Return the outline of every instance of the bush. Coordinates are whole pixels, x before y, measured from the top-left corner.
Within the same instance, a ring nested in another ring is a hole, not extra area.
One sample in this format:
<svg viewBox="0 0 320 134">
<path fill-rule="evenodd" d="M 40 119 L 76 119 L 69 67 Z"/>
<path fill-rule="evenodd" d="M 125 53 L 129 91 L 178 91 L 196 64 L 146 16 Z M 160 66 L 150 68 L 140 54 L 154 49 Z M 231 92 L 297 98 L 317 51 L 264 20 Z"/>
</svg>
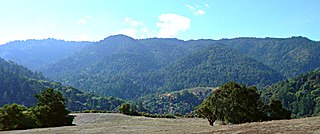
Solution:
<svg viewBox="0 0 320 134">
<path fill-rule="evenodd" d="M 25 129 L 29 128 L 42 127 L 51 127 L 58 126 L 71 125 L 74 118 L 74 116 L 68 114 L 70 113 L 65 107 L 65 103 L 61 93 L 52 89 L 48 89 L 43 91 L 40 95 L 35 95 L 38 99 L 37 105 L 28 109 L 24 106 L 16 104 L 9 105 L 7 104 L 0 108 L 0 130 Z"/>
</svg>

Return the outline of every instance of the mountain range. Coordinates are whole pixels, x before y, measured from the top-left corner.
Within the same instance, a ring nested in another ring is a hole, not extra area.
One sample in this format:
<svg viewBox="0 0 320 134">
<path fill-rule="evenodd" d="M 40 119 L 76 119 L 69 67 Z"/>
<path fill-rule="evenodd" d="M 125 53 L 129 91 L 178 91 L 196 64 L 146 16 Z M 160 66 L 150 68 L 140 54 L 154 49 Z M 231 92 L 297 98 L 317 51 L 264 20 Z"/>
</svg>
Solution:
<svg viewBox="0 0 320 134">
<path fill-rule="evenodd" d="M 310 40 L 304 37 L 278 38 L 241 38 L 214 40 L 208 39 L 190 40 L 186 41 L 173 38 L 160 38 L 136 39 L 123 35 L 114 35 L 97 42 L 71 42 L 53 39 L 35 40 L 15 41 L 0 45 L 0 57 L 4 58 L 3 64 L 19 64 L 32 70 L 24 71 L 29 73 L 21 75 L 21 77 L 38 81 L 56 81 L 63 87 L 73 87 L 71 91 L 81 92 L 85 94 L 89 92 L 92 94 L 100 96 L 113 96 L 128 100 L 134 100 L 138 98 L 147 98 L 156 94 L 164 94 L 196 87 L 217 87 L 229 81 L 235 81 L 248 86 L 257 86 L 261 92 L 277 82 L 301 75 L 320 67 L 320 42 Z M 19 87 L 14 90 L 21 89 L 21 92 L 30 92 Z M 16 74 L 11 70 L 9 70 L 10 75 Z M 138 100 L 146 104 L 149 103 L 144 100 Z M 87 106 L 90 102 L 85 102 Z"/>
</svg>

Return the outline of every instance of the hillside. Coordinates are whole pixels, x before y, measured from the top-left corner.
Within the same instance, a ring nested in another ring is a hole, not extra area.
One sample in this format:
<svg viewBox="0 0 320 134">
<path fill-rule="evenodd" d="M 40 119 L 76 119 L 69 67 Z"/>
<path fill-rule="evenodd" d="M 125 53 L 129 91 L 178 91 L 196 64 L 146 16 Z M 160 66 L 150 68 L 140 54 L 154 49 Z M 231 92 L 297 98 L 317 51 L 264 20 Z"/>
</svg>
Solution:
<svg viewBox="0 0 320 134">
<path fill-rule="evenodd" d="M 86 46 L 92 43 L 88 42 L 73 42 L 53 39 L 49 38 L 50 39 L 37 40 L 15 41 L 10 42 L 2 45 L 0 45 L 0 57 L 4 58 L 4 59 L 13 61 L 30 69 L 34 71 L 41 71 L 51 63 L 53 63 L 61 59 L 69 56 L 79 51 L 85 46 Z"/>
<path fill-rule="evenodd" d="M 95 109 L 98 110 L 106 110 L 111 111 L 113 110 L 124 102 L 123 100 L 113 97 L 103 97 L 95 95 L 91 93 L 86 93 L 74 88 L 70 87 L 63 87 L 60 83 L 48 81 L 40 74 L 34 73 L 26 68 L 17 64 L 12 62 L 8 62 L 0 58 L 0 105 L 16 103 L 24 105 L 28 107 L 34 105 L 36 102 L 35 94 L 39 94 L 43 90 L 47 88 L 52 88 L 61 91 L 67 100 L 66 104 L 68 109 L 74 111 Z"/>
<path fill-rule="evenodd" d="M 266 98 L 265 99 L 266 104 L 270 98 L 278 99 L 283 102 L 282 103 L 287 109 L 291 110 L 292 114 L 299 117 L 304 116 L 319 115 L 320 113 L 320 71 L 318 68 L 317 70 L 311 71 L 305 74 L 299 76 L 295 78 L 288 79 L 277 83 L 269 87 L 265 90 L 262 93 L 262 97 Z"/>
<path fill-rule="evenodd" d="M 181 118 L 173 119 L 155 118 L 151 118 L 131 116 L 127 116 L 119 114 L 76 114 L 76 117 L 74 121 L 75 126 L 71 126 L 50 128 L 41 128 L 25 130 L 4 131 L 0 133 L 13 134 L 17 134 L 21 133 L 28 134 L 36 134 L 59 133 L 113 133 L 117 134 L 146 133 L 153 133 L 158 134 L 166 133 L 170 134 L 183 133 L 201 133 L 205 134 L 218 133 L 237 133 L 241 134 L 272 133 L 320 133 L 320 117 L 313 117 L 297 119 L 287 120 L 282 120 L 263 122 L 258 122 L 235 125 L 211 126 L 208 124 L 207 120 L 199 118 Z"/>
<path fill-rule="evenodd" d="M 198 87 L 196 88 L 186 89 L 167 93 L 163 94 L 155 94 L 143 96 L 133 100 L 133 101 L 136 105 L 136 109 L 139 111 L 143 112 L 147 112 L 157 114 L 187 114 L 192 112 L 196 106 L 197 106 L 212 93 L 212 91 L 216 89 L 217 88 L 207 87 Z"/>
<path fill-rule="evenodd" d="M 241 38 L 221 40 L 217 41 L 231 48 L 239 51 L 244 54 L 257 60 L 277 71 L 286 77 L 293 77 L 307 72 L 314 69 L 318 68 L 320 65 L 320 42 L 312 41 L 307 38 L 299 36 L 300 37 L 282 38 Z"/>
<path fill-rule="evenodd" d="M 106 96 L 114 96 L 126 99 L 132 99 L 151 94 L 158 93 L 163 93 L 201 86 L 205 86 L 216 87 L 228 81 L 232 80 L 249 86 L 253 85 L 257 86 L 261 89 L 278 81 L 291 77 L 297 76 L 320 66 L 320 47 L 319 43 L 308 39 L 304 37 L 280 38 L 240 38 L 215 40 L 205 39 L 185 41 L 173 38 L 163 38 L 135 39 L 122 35 L 114 35 L 106 38 L 98 42 L 67 42 L 53 39 L 41 40 L 16 41 L 0 46 L 0 54 L 6 59 L 12 60 L 36 71 L 41 72 L 51 80 L 58 81 L 65 85 Z"/>
<path fill-rule="evenodd" d="M 47 76 L 64 84 L 88 91 L 92 91 L 107 96 L 116 96 L 121 98 L 130 99 L 154 93 L 162 93 L 200 86 L 209 86 L 214 87 L 231 80 L 239 81 L 249 85 L 254 85 L 265 86 L 277 81 L 284 79 L 283 76 L 264 64 L 220 44 L 207 44 L 201 41 L 189 42 L 183 41 L 176 39 L 157 39 L 157 38 L 141 40 L 136 40 L 126 36 L 120 35 L 109 37 L 85 49 L 79 53 L 62 60 L 50 66 L 44 73 Z"/>
<path fill-rule="evenodd" d="M 168 90 L 177 89 L 182 89 L 203 86 L 217 87 L 229 81 L 237 81 L 237 82 L 249 85 L 255 85 L 259 87 L 269 85 L 285 78 L 274 70 L 267 66 L 234 50 L 224 47 L 218 44 L 214 44 L 207 47 L 205 47 L 181 59 L 174 63 L 170 66 L 163 69 L 167 71 L 164 77 L 164 88 Z"/>
</svg>

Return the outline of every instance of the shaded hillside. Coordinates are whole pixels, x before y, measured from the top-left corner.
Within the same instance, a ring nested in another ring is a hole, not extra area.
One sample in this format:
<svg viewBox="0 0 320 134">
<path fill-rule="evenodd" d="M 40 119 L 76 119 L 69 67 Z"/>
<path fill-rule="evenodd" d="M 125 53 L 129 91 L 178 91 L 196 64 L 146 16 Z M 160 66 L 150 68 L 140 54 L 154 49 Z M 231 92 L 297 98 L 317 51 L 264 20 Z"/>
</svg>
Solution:
<svg viewBox="0 0 320 134">
<path fill-rule="evenodd" d="M 19 64 L 27 67 L 35 71 L 40 71 L 49 64 L 57 61 L 61 59 L 69 56 L 80 50 L 85 46 L 86 46 L 91 43 L 89 42 L 72 42 L 60 40 L 53 39 L 49 38 L 50 39 L 38 40 L 15 41 L 2 45 L 0 45 L 0 57 L 1 57 L 7 60 L 11 60 Z"/>
<path fill-rule="evenodd" d="M 92 91 L 102 95 L 113 96 L 130 99 L 149 94 L 166 92 L 201 86 L 218 86 L 228 81 L 233 80 L 252 85 L 259 85 L 263 86 L 281 80 L 282 76 L 275 71 L 255 60 L 247 57 L 238 52 L 225 47 L 219 44 L 213 44 L 209 45 L 205 44 L 189 43 L 175 39 L 156 39 L 136 40 L 126 36 L 120 35 L 109 37 L 101 41 L 77 54 L 62 60 L 50 66 L 44 74 L 50 78 L 71 86 L 88 91 Z"/>
<path fill-rule="evenodd" d="M 39 93 L 39 89 L 40 90 L 44 87 L 41 82 L 37 82 L 37 79 L 44 78 L 41 74 L 36 74 L 32 72 L 24 67 L 11 62 L 7 62 L 4 60 L 0 58 L 0 98 L 1 98 L 0 102 L 0 106 L 1 106 L 8 103 L 10 104 L 14 102 L 18 102 L 27 106 L 29 106 L 33 105 L 36 100 L 34 96 L 34 93 Z"/>
<path fill-rule="evenodd" d="M 115 109 L 115 108 L 123 103 L 123 100 L 113 97 L 108 97 L 110 98 L 105 97 L 97 96 L 91 93 L 86 93 L 74 88 L 70 87 L 64 87 L 59 83 L 55 82 L 51 82 L 43 79 L 44 77 L 40 74 L 36 74 L 24 67 L 11 62 L 8 62 L 0 58 L 0 105 L 16 103 L 24 105 L 29 107 L 35 104 L 36 102 L 35 94 L 39 94 L 43 90 L 47 88 L 53 88 L 62 92 L 64 96 L 67 100 L 67 106 L 70 110 L 75 111 L 91 109 L 102 110 L 106 110 L 110 111 Z"/>
<path fill-rule="evenodd" d="M 288 79 L 277 83 L 269 87 L 265 90 L 263 91 L 262 95 L 265 99 L 266 102 L 268 102 L 269 98 L 273 98 L 281 100 L 282 104 L 288 109 L 291 110 L 294 115 L 298 117 L 305 116 L 316 115 L 320 113 L 320 70 L 318 69 L 316 70 L 315 70 L 299 76 L 295 78 Z"/>
</svg>

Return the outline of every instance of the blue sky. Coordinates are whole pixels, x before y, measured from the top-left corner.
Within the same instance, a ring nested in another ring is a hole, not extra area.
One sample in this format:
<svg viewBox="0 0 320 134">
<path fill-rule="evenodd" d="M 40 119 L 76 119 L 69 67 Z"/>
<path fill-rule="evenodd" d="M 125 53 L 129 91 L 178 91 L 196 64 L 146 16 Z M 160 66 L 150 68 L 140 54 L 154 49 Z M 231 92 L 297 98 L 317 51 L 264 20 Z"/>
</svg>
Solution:
<svg viewBox="0 0 320 134">
<path fill-rule="evenodd" d="M 54 38 L 68 40 L 83 41 L 81 40 L 98 41 L 108 36 L 118 34 L 125 34 L 135 38 L 149 38 L 153 37 L 176 38 L 185 40 L 206 38 L 213 39 L 244 37 L 279 37 L 304 36 L 310 39 L 320 41 L 320 1 L 318 0 L 248 0 L 152 0 L 48 0 L 0 0 L 0 44 L 10 41 L 17 40 L 33 39 Z"/>
</svg>

